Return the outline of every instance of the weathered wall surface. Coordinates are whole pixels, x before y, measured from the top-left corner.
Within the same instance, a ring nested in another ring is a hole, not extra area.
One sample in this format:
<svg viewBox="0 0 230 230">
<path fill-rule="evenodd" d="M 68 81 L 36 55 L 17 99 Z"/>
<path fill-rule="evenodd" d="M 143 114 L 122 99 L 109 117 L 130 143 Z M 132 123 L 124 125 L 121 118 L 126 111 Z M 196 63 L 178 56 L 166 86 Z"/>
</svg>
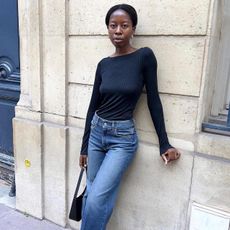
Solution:
<svg viewBox="0 0 230 230">
<path fill-rule="evenodd" d="M 183 1 L 169 0 L 161 1 L 139 0 L 126 2 L 135 6 L 139 14 L 139 23 L 133 43 L 137 47 L 150 46 L 154 51 L 158 61 L 158 73 L 159 89 L 164 109 L 166 125 L 171 144 L 181 150 L 182 154 L 180 161 L 165 167 L 159 156 L 158 143 L 146 103 L 146 97 L 144 91 L 138 103 L 135 116 L 140 143 L 136 159 L 125 175 L 117 205 L 107 229 L 126 230 L 151 230 L 181 230 L 188 229 L 192 203 L 196 202 L 230 212 L 229 187 L 230 161 L 228 137 L 202 133 L 200 127 L 206 109 L 205 86 L 209 79 L 207 63 L 210 50 L 209 42 L 212 37 L 211 31 L 213 14 L 216 10 L 213 0 L 193 1 Z M 96 66 L 99 60 L 113 52 L 104 23 L 104 17 L 108 9 L 120 1 L 58 0 L 45 1 L 37 0 L 30 1 L 23 0 L 19 2 L 21 63 L 21 97 L 17 107 L 14 122 L 14 144 L 16 160 L 17 208 L 39 218 L 46 218 L 62 226 L 70 225 L 78 230 L 79 225 L 67 219 L 76 181 L 79 171 L 78 160 L 86 113 L 91 94 Z M 30 161 L 31 165 L 25 164 L 25 160 Z"/>
</svg>

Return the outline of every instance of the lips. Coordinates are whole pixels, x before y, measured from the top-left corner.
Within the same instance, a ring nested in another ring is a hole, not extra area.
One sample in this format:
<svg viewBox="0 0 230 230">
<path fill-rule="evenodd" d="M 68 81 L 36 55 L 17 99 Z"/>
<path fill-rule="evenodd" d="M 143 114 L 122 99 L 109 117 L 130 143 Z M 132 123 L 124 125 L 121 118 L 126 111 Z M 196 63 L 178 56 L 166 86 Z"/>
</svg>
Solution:
<svg viewBox="0 0 230 230">
<path fill-rule="evenodd" d="M 123 40 L 124 39 L 117 37 L 119 38 L 115 38 L 113 39 L 114 41 L 115 42 L 122 42 Z"/>
</svg>

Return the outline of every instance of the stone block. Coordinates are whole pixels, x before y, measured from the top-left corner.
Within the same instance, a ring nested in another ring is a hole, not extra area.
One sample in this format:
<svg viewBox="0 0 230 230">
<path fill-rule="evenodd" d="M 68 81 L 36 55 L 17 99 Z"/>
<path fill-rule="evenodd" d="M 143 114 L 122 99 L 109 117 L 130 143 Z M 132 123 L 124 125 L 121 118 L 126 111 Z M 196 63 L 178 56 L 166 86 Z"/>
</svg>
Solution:
<svg viewBox="0 0 230 230">
<path fill-rule="evenodd" d="M 69 40 L 69 82 L 74 83 L 89 84 L 93 84 L 95 77 L 95 75 L 97 64 L 104 57 L 108 56 L 114 52 L 113 46 L 110 43 L 109 38 L 92 36 L 82 36 L 84 37 L 71 36 Z"/>
<path fill-rule="evenodd" d="M 36 122 L 14 118 L 13 122 L 14 140 L 15 169 L 17 194 L 16 199 L 16 209 L 29 214 L 38 218 L 43 218 L 43 196 L 42 169 L 41 128 L 41 124 Z"/>
<path fill-rule="evenodd" d="M 85 119 L 80 118 L 78 117 L 68 116 L 67 118 L 67 122 L 69 126 L 76 128 L 76 127 L 79 128 L 84 129 L 85 125 Z"/>
<path fill-rule="evenodd" d="M 192 183 L 191 192 L 191 201 L 193 201 L 203 205 L 219 209 L 230 213 L 230 177 L 229 179 L 230 171 L 230 162 L 228 161 L 213 159 L 204 158 L 199 156 L 195 156 L 194 166 Z"/>
<path fill-rule="evenodd" d="M 195 38 L 187 37 L 136 37 L 134 40 L 134 47 L 148 47 L 152 48 L 158 61 L 158 83 L 160 92 L 165 93 L 184 95 L 199 96 L 202 71 L 202 67 L 204 51 L 204 38 L 199 37 Z M 104 37 L 86 36 L 81 36 L 79 37 L 75 36 L 70 38 L 69 47 L 69 81 L 71 82 L 85 84 L 93 84 L 94 80 L 97 63 L 104 57 L 111 55 L 114 52 L 113 47 L 108 38 Z"/>
<path fill-rule="evenodd" d="M 195 126 L 197 109 L 197 99 L 190 97 L 173 96 L 162 94 L 161 96 L 165 119 L 166 127 L 167 131 L 172 134 L 177 133 L 190 134 L 194 134 L 195 130 Z M 70 84 L 69 89 L 69 115 L 74 117 L 85 118 L 90 100 L 92 91 L 92 87 L 88 86 L 81 85 L 75 84 Z M 148 107 L 147 106 L 146 95 L 142 94 L 141 98 L 140 98 L 135 112 L 136 126 L 140 130 L 153 133 L 155 132 L 152 120 L 151 119 Z"/>
<path fill-rule="evenodd" d="M 91 97 L 92 91 L 92 86 L 83 85 L 75 84 L 70 84 L 69 87 L 69 94 L 68 113 L 71 117 L 72 116 L 80 118 L 85 118 L 87 113 L 88 108 Z"/>
<path fill-rule="evenodd" d="M 222 157 L 228 159 L 230 159 L 230 153 L 229 155 L 230 145 L 230 137 L 228 136 L 218 135 L 206 133 L 199 133 L 197 141 L 196 151 L 202 153 L 208 154 L 214 156 Z"/>
<path fill-rule="evenodd" d="M 66 161 L 66 128 L 63 126 L 54 125 L 46 123 L 44 125 L 44 144 L 43 155 L 44 166 L 43 170 L 44 178 L 43 189 L 44 195 L 44 210 L 45 218 L 64 227 L 66 224 L 66 172 L 67 168 Z"/>
<path fill-rule="evenodd" d="M 54 124 L 63 125 L 63 127 L 66 123 L 66 116 L 63 116 L 55 114 L 47 113 L 43 113 L 43 121 L 46 122 Z"/>
<path fill-rule="evenodd" d="M 15 108 L 15 116 L 18 118 L 25 120 L 31 120 L 35 122 L 40 122 L 41 120 L 41 113 L 39 112 L 33 111 L 28 108 L 29 107 L 25 107 L 19 106 L 17 105 Z"/>
<path fill-rule="evenodd" d="M 188 139 L 182 137 L 180 138 L 173 137 L 169 136 L 169 140 L 171 144 L 172 145 L 177 148 L 180 149 L 182 149 L 188 151 L 194 152 L 194 142 L 192 138 Z"/>
<path fill-rule="evenodd" d="M 19 14 L 19 22 L 20 36 L 25 37 L 27 37 L 29 32 L 31 36 L 33 33 L 37 33 L 37 32 L 39 28 L 36 27 L 38 22 L 39 16 L 39 3 L 40 5 L 39 0 L 35 0 L 32 2 L 28 2 L 25 0 L 21 0 L 23 1 L 18 2 Z M 28 27 L 24 26 L 29 24 L 31 31 L 28 31 Z"/>
<path fill-rule="evenodd" d="M 173 95 L 161 94 L 161 99 L 164 112 L 164 116 L 166 127 L 167 133 L 178 134 L 194 134 L 195 130 L 195 126 L 197 109 L 197 99 L 190 97 L 185 97 Z M 155 132 L 153 124 L 147 104 L 147 97 L 143 93 L 137 105 L 135 113 L 136 123 L 136 127 L 139 129 L 149 133 Z"/>
<path fill-rule="evenodd" d="M 19 24 L 19 29 L 20 37 L 19 35 L 20 43 L 20 74 L 21 78 L 20 87 L 21 92 L 19 104 L 28 107 L 32 107 L 36 111 L 41 111 L 41 102 L 40 77 L 41 73 L 40 58 L 41 53 L 40 40 L 40 29 L 39 22 L 40 24 L 39 11 L 39 1 L 37 0 L 36 1 L 30 2 L 22 1 L 18 2 Z"/>
<path fill-rule="evenodd" d="M 147 46 L 151 48 L 154 52 L 158 62 L 158 83 L 160 92 L 164 93 L 195 96 L 199 96 L 201 84 L 202 69 L 204 54 L 204 50 L 205 42 L 204 38 L 200 37 L 145 37 L 140 37 L 134 40 L 134 44 L 138 47 L 143 47 Z"/>
<path fill-rule="evenodd" d="M 135 229 L 136 230 L 175 230 L 173 229 L 181 230 L 185 229 L 186 216 L 188 205 L 190 186 L 191 174 L 193 162 L 193 156 L 185 152 L 179 161 L 165 166 L 159 155 L 157 147 L 143 143 L 140 143 L 136 158 L 131 166 L 125 174 L 122 182 L 117 204 L 108 227 L 108 229 L 125 230 Z"/>
<path fill-rule="evenodd" d="M 65 109 L 66 95 L 65 91 L 67 74 L 66 71 L 66 12 L 66 2 L 61 0 L 56 1 L 52 0 L 50 2 L 41 2 L 42 18 L 42 48 L 43 54 L 42 58 L 43 64 L 43 76 L 42 76 L 44 91 L 44 108 L 45 112 L 63 115 L 65 115 Z"/>
<path fill-rule="evenodd" d="M 43 42 L 44 51 L 43 58 L 43 76 L 44 98 L 44 108 L 45 112 L 58 114 L 61 115 L 65 115 L 66 91 L 65 93 L 66 85 L 66 69 L 65 60 L 66 56 L 65 51 L 65 37 L 59 36 L 45 36 Z M 53 49 L 57 46 L 58 48 Z"/>
<path fill-rule="evenodd" d="M 183 1 L 169 0 L 163 1 L 151 0 L 153 1 L 145 0 L 140 0 L 134 1 L 132 0 L 127 2 L 135 7 L 139 16 L 139 23 L 137 29 L 137 33 L 143 35 L 195 35 L 206 35 L 210 0 L 201 1 L 197 0 L 191 1 Z M 110 1 L 98 0 L 96 3 L 88 0 L 84 1 L 73 1 L 69 1 L 69 30 L 71 35 L 86 34 L 106 34 L 105 16 L 110 7 L 116 4 L 121 2 L 117 0 L 112 3 Z"/>
<path fill-rule="evenodd" d="M 48 0 L 50 1 L 45 1 L 41 3 L 42 7 L 43 27 L 42 27 L 44 35 L 47 36 L 57 36 L 57 35 L 65 37 L 66 23 L 66 14 L 65 16 L 66 10 L 66 2 L 62 0 Z"/>
</svg>

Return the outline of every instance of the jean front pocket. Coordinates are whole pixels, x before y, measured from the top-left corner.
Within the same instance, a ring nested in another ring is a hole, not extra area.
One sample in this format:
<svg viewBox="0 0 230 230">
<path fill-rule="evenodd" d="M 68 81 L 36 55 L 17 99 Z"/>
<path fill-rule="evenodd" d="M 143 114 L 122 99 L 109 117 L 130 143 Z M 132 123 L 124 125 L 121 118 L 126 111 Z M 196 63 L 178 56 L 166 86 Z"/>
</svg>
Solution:
<svg viewBox="0 0 230 230">
<path fill-rule="evenodd" d="M 115 133 L 117 137 L 119 137 L 127 139 L 133 139 L 133 138 L 135 134 L 135 128 L 133 127 L 129 128 L 117 128 Z"/>
</svg>

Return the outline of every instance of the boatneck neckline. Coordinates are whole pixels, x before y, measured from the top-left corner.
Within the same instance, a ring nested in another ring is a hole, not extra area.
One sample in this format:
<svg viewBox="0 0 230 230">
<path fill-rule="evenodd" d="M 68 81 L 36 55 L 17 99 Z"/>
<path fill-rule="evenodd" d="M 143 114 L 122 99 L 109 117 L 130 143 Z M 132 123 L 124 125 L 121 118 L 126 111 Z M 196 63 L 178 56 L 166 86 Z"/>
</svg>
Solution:
<svg viewBox="0 0 230 230">
<path fill-rule="evenodd" d="M 115 59 L 125 57 L 130 56 L 136 53 L 142 49 L 143 48 L 139 48 L 134 51 L 130 53 L 116 56 L 108 56 L 109 59 Z"/>
</svg>

